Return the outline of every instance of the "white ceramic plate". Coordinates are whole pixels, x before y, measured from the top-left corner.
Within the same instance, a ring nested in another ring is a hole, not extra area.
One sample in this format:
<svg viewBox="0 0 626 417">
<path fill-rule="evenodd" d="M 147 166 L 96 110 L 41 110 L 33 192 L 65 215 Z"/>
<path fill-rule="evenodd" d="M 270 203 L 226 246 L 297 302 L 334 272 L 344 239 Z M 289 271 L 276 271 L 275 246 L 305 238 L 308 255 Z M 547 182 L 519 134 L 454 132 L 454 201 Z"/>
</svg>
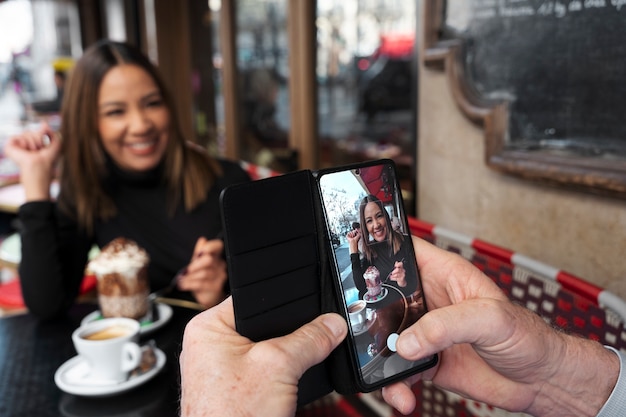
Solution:
<svg viewBox="0 0 626 417">
<path fill-rule="evenodd" d="M 86 377 L 80 377 L 88 373 L 87 363 L 82 357 L 76 356 L 68 360 L 56 371 L 54 379 L 57 386 L 62 390 L 70 394 L 92 397 L 104 397 L 114 395 L 128 391 L 152 379 L 164 366 L 166 362 L 166 355 L 159 348 L 154 348 L 154 352 L 157 360 L 155 366 L 148 371 L 138 376 L 132 376 L 128 380 L 118 383 L 109 382 L 99 383 L 96 381 L 91 381 Z"/>
<path fill-rule="evenodd" d="M 21 258 L 21 239 L 19 233 L 13 233 L 4 239 L 0 245 L 0 257 L 3 261 L 17 265 L 19 265 Z"/>
<path fill-rule="evenodd" d="M 159 313 L 159 318 L 156 322 L 148 321 L 141 321 L 140 335 L 145 335 L 151 333 L 160 328 L 164 325 L 171 319 L 173 312 L 172 308 L 168 305 L 160 303 L 155 303 Z M 83 318 L 80 325 L 84 325 L 88 323 L 102 318 L 100 311 L 96 310 Z"/>
</svg>

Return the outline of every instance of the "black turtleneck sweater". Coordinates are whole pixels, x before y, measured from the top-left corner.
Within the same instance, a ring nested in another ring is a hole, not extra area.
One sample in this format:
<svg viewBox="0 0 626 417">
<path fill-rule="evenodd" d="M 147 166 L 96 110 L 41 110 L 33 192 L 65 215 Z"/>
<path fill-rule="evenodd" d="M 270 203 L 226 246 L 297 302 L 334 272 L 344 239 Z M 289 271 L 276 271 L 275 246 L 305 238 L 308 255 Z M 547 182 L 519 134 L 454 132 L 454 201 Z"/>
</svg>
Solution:
<svg viewBox="0 0 626 417">
<path fill-rule="evenodd" d="M 397 253 L 391 253 L 389 246 L 386 242 L 369 244 L 376 256 L 371 263 L 366 258 L 360 259 L 359 253 L 352 254 L 350 255 L 352 266 L 353 278 L 355 285 L 359 291 L 359 296 L 362 297 L 368 289 L 363 276 L 368 267 L 373 265 L 380 271 L 380 279 L 387 285 L 391 285 L 399 289 L 405 296 L 409 296 L 418 288 L 417 281 L 418 272 L 413 260 L 415 255 L 409 240 L 411 236 L 404 236 L 404 239 Z M 391 280 L 387 280 L 388 275 L 395 269 L 395 262 L 404 262 L 407 284 L 405 287 L 398 286 L 396 281 Z"/>
<path fill-rule="evenodd" d="M 56 204 L 48 201 L 29 202 L 20 207 L 22 255 L 19 271 L 24 299 L 29 311 L 46 320 L 64 313 L 75 300 L 83 277 L 89 251 L 93 244 L 102 247 L 117 237 L 125 237 L 136 241 L 150 255 L 149 276 L 151 289 L 155 290 L 168 284 L 178 270 L 190 262 L 197 239 L 202 236 L 208 239 L 218 237 L 221 233 L 221 220 L 219 202 L 220 193 L 226 186 L 250 180 L 248 174 L 235 162 L 220 161 L 223 173 L 208 192 L 206 200 L 190 213 L 186 213 L 180 201 L 174 215 L 170 214 L 170 203 L 167 199 L 167 188 L 161 180 L 161 174 L 159 169 L 138 175 L 112 168 L 105 187 L 117 207 L 117 215 L 109 220 L 96 222 L 93 236 L 89 237 L 79 230 L 76 221 L 61 213 Z"/>
</svg>

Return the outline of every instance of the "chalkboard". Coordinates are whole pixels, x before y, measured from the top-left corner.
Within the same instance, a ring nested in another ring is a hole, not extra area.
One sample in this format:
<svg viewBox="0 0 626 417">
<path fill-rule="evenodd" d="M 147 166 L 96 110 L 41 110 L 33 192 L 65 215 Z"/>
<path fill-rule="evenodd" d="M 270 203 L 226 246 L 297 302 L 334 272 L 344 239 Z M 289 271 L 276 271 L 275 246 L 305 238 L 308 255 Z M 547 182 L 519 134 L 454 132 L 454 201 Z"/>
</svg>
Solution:
<svg viewBox="0 0 626 417">
<path fill-rule="evenodd" d="M 445 27 L 451 36 L 464 38 L 465 71 L 471 84 L 480 95 L 488 99 L 505 99 L 509 101 L 509 147 L 522 148 L 551 147 L 566 148 L 579 153 L 594 155 L 626 155 L 626 0 L 571 0 L 567 1 L 497 0 L 460 0 L 447 2 Z"/>
</svg>

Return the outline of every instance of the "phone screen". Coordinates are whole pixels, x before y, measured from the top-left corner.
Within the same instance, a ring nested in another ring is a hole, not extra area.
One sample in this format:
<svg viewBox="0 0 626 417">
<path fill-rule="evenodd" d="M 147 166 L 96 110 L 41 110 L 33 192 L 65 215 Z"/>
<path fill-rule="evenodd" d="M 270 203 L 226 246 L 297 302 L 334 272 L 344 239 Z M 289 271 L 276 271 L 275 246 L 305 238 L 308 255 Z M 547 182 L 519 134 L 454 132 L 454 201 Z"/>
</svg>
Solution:
<svg viewBox="0 0 626 417">
<path fill-rule="evenodd" d="M 358 372 L 357 378 L 361 389 L 369 391 L 433 366 L 437 360 L 436 356 L 417 361 L 406 361 L 395 352 L 395 341 L 401 332 L 419 319 L 427 311 L 405 212 L 393 161 L 378 161 L 371 163 L 351 166 L 344 169 L 317 172 L 329 240 L 332 250 L 338 289 L 349 325 L 350 332 L 348 340 Z"/>
</svg>

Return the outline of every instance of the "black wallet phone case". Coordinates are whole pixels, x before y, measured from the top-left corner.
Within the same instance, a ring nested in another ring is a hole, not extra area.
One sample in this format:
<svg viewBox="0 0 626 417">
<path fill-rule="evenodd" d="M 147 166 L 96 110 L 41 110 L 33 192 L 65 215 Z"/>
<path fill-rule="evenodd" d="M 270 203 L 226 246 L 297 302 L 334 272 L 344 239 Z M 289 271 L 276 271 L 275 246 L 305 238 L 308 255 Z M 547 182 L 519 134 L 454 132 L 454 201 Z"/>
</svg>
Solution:
<svg viewBox="0 0 626 417">
<path fill-rule="evenodd" d="M 239 333 L 255 341 L 286 335 L 325 312 L 339 312 L 330 262 L 323 214 L 317 185 L 312 171 L 306 170 L 233 186 L 224 190 L 221 196 L 225 249 L 235 313 L 236 327 Z M 348 345 L 344 341 L 327 360 L 307 371 L 299 382 L 298 404 L 303 405 L 335 390 L 343 395 L 359 392 L 350 365 Z"/>
</svg>

